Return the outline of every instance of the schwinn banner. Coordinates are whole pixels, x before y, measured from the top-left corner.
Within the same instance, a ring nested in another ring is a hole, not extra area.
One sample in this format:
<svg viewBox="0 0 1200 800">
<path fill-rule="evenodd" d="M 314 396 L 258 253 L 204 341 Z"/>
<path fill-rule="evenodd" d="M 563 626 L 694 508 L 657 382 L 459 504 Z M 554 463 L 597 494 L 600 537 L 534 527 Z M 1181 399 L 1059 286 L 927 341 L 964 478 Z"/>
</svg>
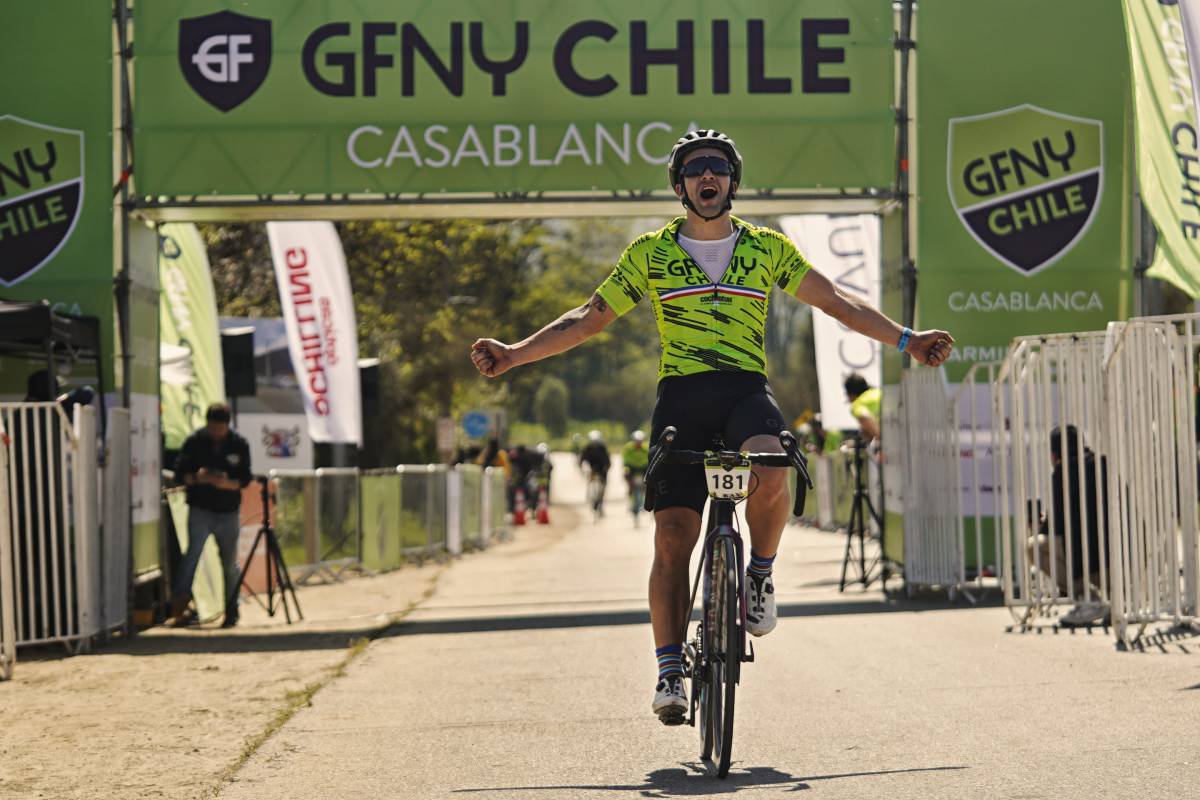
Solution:
<svg viewBox="0 0 1200 800">
<path fill-rule="evenodd" d="M 335 227 L 329 222 L 273 222 L 266 225 L 286 327 L 292 365 L 303 394 L 309 434 L 314 442 L 361 443 L 361 410 L 355 313 L 344 255 Z"/>
<path fill-rule="evenodd" d="M 315 0 L 259 0 L 231 5 L 223 0 L 136 3 L 137 54 L 135 72 L 139 189 L 145 195 L 501 192 L 666 190 L 662 166 L 673 141 L 691 126 L 725 128 L 751 158 L 745 185 L 752 188 L 889 187 L 894 176 L 894 79 L 893 13 L 891 0 L 758 0 L 750 4 L 697 0 L 669 10 L 635 0 L 611 0 L 598 4 L 512 0 L 497 14 L 490 4 L 459 0 L 416 4 L 383 0 L 331 3 Z"/>
<path fill-rule="evenodd" d="M 958 382 L 975 362 L 1003 360 L 1011 338 L 1024 334 L 1101 329 L 1111 320 L 1127 318 L 1130 308 L 1132 249 L 1128 156 L 1131 105 L 1121 8 L 1082 0 L 1012 0 L 1003 4 L 935 3 L 920 9 L 921 66 L 917 73 L 920 102 L 918 237 L 917 324 L 950 330 L 958 341 L 947 369 L 950 381 Z M 1088 34 L 1062 48 L 1062 32 L 1075 29 L 1086 19 Z"/>
<path fill-rule="evenodd" d="M 877 215 L 805 215 L 780 217 L 780 225 L 809 261 L 820 266 L 821 272 L 842 290 L 876 308 L 880 308 L 880 224 Z M 859 373 L 874 387 L 881 387 L 882 361 L 879 344 L 850 330 L 827 314 L 813 314 L 813 331 L 822 423 L 827 430 L 855 429 L 858 424 L 850 412 L 843 386 L 845 378 L 852 373 Z"/>
</svg>

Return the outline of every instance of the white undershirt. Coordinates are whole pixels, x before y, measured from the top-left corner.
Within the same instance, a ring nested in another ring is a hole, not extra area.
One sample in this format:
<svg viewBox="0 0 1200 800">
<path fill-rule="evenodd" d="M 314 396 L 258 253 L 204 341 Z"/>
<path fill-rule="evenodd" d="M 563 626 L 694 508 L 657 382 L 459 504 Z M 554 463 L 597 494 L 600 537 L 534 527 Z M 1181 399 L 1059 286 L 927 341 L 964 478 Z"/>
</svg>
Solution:
<svg viewBox="0 0 1200 800">
<path fill-rule="evenodd" d="M 698 240 L 677 234 L 677 239 L 680 245 L 685 251 L 704 271 L 713 283 L 718 283 L 725 272 L 731 260 L 738 235 L 736 230 L 725 239 L 709 240 Z"/>
</svg>

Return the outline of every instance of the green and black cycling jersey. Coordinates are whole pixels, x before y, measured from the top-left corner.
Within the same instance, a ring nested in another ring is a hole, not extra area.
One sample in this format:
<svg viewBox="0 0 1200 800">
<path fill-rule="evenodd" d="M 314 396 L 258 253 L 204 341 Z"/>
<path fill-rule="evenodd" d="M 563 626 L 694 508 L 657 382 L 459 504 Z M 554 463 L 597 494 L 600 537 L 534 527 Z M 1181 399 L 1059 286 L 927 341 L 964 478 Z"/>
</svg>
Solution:
<svg viewBox="0 0 1200 800">
<path fill-rule="evenodd" d="M 719 282 L 714 283 L 683 249 L 675 237 L 685 218 L 679 216 L 658 231 L 643 235 L 628 246 L 610 275 L 596 291 L 617 315 L 623 315 L 649 294 L 659 333 L 661 348 L 659 378 L 713 371 L 766 373 L 765 330 L 769 300 L 772 286 L 792 295 L 811 266 L 784 234 L 730 217 L 738 234 L 733 256 Z"/>
</svg>

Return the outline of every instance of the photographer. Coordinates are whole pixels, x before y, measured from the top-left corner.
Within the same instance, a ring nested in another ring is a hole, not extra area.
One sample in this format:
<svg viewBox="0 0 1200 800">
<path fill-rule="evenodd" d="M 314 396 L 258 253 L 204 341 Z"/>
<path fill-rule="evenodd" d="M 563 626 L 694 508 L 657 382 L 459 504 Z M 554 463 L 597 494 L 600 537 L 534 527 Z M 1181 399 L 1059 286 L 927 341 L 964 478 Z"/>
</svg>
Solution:
<svg viewBox="0 0 1200 800">
<path fill-rule="evenodd" d="M 185 614 L 196 570 L 209 533 L 215 536 L 220 553 L 225 581 L 225 615 L 222 627 L 233 627 L 238 621 L 238 584 L 240 572 L 237 562 L 237 547 L 240 530 L 239 511 L 242 489 L 252 480 L 248 442 L 230 428 L 230 408 L 224 404 L 214 403 L 207 410 L 205 427 L 196 431 L 185 441 L 176 465 L 176 479 L 187 487 L 188 517 L 188 546 L 175 580 L 172 613 L 177 625 L 188 622 Z"/>
</svg>

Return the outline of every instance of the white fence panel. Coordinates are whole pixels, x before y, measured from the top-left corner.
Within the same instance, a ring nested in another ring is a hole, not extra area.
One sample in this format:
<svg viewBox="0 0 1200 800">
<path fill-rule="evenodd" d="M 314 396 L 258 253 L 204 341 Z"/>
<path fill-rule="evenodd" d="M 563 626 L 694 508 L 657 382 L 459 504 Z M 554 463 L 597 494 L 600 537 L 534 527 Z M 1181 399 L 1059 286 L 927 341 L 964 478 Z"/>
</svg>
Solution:
<svg viewBox="0 0 1200 800">
<path fill-rule="evenodd" d="M 1133 320 L 1114 335 L 1106 365 L 1109 436 L 1109 546 L 1112 556 L 1112 618 L 1117 635 L 1128 642 L 1152 622 L 1196 623 L 1200 600 L 1198 581 L 1196 402 L 1196 360 L 1200 346 L 1200 316 L 1194 315 Z"/>
<path fill-rule="evenodd" d="M 132 581 L 131 505 L 131 417 L 129 409 L 117 408 L 110 412 L 107 431 L 108 441 L 103 473 L 102 512 L 104 522 L 102 542 L 102 603 L 100 627 L 106 631 L 124 626 L 128 620 L 129 592 Z"/>
<path fill-rule="evenodd" d="M 961 541 L 959 531 L 958 446 L 952 402 L 941 369 L 911 369 L 904 372 L 901 383 L 903 412 L 907 431 L 907 474 L 913 478 L 908 481 L 904 495 L 905 514 L 904 519 L 905 581 L 911 585 L 955 587 L 964 581 Z"/>
<path fill-rule="evenodd" d="M 1100 605 L 1108 602 L 1108 565 L 1103 530 L 1105 467 L 1103 455 L 1106 429 L 1103 370 L 1106 333 L 1101 331 L 1015 338 L 993 386 L 993 412 L 998 454 L 996 478 L 1000 507 L 1002 572 L 1006 604 L 1022 623 L 1051 614 L 1062 604 Z"/>
<path fill-rule="evenodd" d="M 0 403 L 0 424 L 10 437 L 8 476 L 2 490 L 7 493 L 8 506 L 4 528 L 12 561 L 16 642 L 21 645 L 60 642 L 85 648 L 91 636 L 99 631 L 100 615 L 98 477 L 95 410 L 88 406 L 76 406 L 74 425 L 57 403 Z"/>
<path fill-rule="evenodd" d="M 0 680 L 10 679 L 14 670 L 16 658 L 15 594 L 14 589 L 15 577 L 13 569 L 11 546 L 11 526 L 9 492 L 9 452 L 10 440 L 4 419 L 0 416 Z"/>
</svg>

